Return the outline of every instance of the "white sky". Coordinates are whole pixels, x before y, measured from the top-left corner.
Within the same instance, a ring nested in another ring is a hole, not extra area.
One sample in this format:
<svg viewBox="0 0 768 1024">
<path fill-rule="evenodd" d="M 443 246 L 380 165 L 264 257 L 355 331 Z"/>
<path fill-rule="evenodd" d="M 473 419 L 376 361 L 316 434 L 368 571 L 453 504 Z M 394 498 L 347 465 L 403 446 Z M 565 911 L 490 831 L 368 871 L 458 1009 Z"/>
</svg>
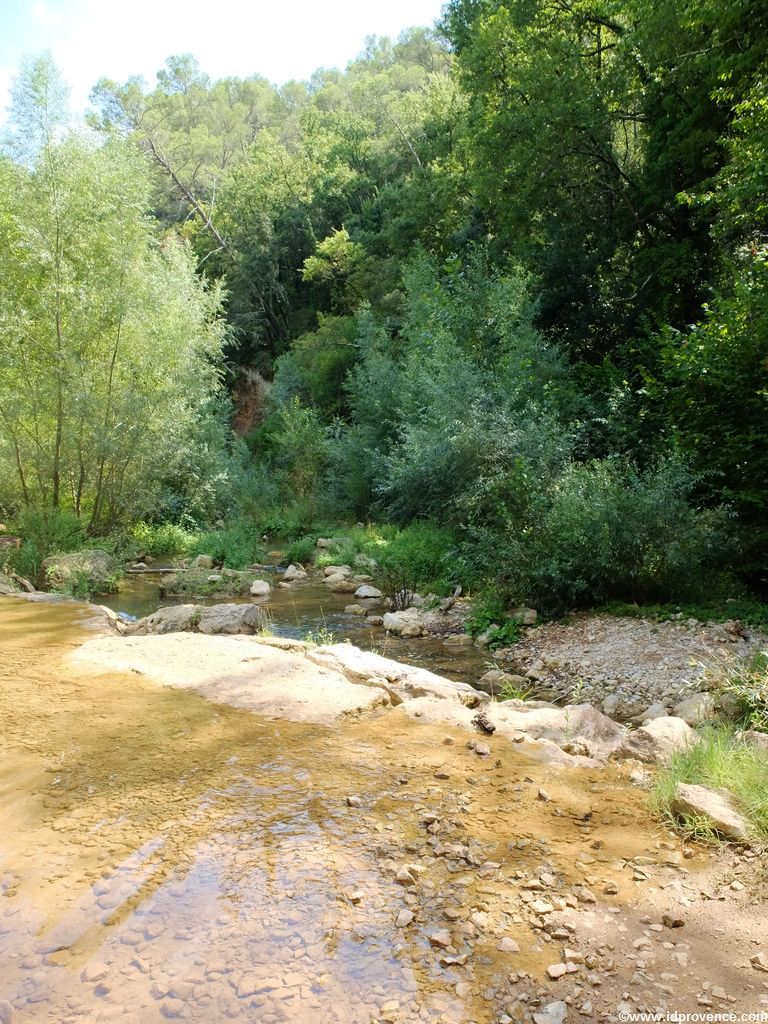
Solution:
<svg viewBox="0 0 768 1024">
<path fill-rule="evenodd" d="M 275 83 L 306 78 L 318 67 L 342 67 L 361 50 L 367 34 L 396 36 L 405 27 L 431 24 L 441 15 L 441 0 L 251 0 L 50 0 L 0 0 L 0 120 L 4 119 L 10 84 L 23 57 L 49 49 L 71 89 L 72 109 L 84 110 L 91 88 L 104 75 L 122 83 L 130 74 L 142 74 L 151 86 L 167 55 L 192 53 L 212 78 L 260 73 Z"/>
</svg>

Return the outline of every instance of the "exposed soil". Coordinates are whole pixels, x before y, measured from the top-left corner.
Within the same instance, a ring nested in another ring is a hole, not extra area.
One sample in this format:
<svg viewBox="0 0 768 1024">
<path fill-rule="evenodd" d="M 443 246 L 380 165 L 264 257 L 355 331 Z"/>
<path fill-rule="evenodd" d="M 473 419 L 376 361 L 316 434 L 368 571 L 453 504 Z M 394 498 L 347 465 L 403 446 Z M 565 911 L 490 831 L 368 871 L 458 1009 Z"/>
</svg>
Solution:
<svg viewBox="0 0 768 1024">
<path fill-rule="evenodd" d="M 328 727 L 270 720 L 129 674 L 92 675 L 65 665 L 66 656 L 88 636 L 81 606 L 0 598 L 0 969 L 0 1020 L 18 1022 L 122 1021 L 149 1024 L 171 1018 L 215 1024 L 225 1021 L 358 1024 L 427 1021 L 486 1024 L 530 1018 L 563 999 L 564 1020 L 615 1019 L 628 1008 L 757 1013 L 768 1000 L 768 976 L 749 964 L 765 945 L 765 884 L 756 860 L 686 848 L 650 815 L 646 793 L 628 783 L 628 767 L 561 771 L 526 761 L 514 743 L 493 737 L 489 758 L 466 748 L 466 732 L 418 724 L 398 715 Z M 547 968 L 572 963 L 560 980 L 548 978 Z M 683 927 L 665 927 L 663 914 L 685 921 Z M 729 888 L 737 873 L 745 888 Z"/>
</svg>

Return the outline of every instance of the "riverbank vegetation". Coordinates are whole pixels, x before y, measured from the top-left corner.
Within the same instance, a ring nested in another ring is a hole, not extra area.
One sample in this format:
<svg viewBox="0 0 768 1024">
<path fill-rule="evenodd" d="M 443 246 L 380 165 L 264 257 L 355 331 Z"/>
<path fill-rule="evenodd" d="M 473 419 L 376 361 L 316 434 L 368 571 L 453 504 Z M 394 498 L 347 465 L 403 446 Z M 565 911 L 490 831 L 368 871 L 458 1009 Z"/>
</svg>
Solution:
<svg viewBox="0 0 768 1024">
<path fill-rule="evenodd" d="M 0 171 L 0 516 L 25 542 L 2 558 L 32 578 L 47 553 L 84 546 L 153 555 L 208 553 L 235 569 L 259 560 L 277 541 L 304 562 L 321 535 L 340 538 L 334 557 L 373 559 L 392 580 L 442 595 L 459 586 L 509 607 L 527 602 L 550 614 L 607 602 L 716 604 L 765 597 L 768 548 L 768 283 L 765 80 L 768 26 L 762 6 L 743 0 L 692 5 L 676 0 L 522 4 L 519 0 L 451 0 L 440 27 L 407 31 L 399 40 L 373 39 L 345 71 L 321 69 L 309 81 L 273 86 L 261 77 L 211 81 L 190 56 L 170 57 L 152 89 L 135 79 L 97 83 L 87 124 L 74 123 L 50 59 L 33 60 L 19 75 Z"/>
</svg>

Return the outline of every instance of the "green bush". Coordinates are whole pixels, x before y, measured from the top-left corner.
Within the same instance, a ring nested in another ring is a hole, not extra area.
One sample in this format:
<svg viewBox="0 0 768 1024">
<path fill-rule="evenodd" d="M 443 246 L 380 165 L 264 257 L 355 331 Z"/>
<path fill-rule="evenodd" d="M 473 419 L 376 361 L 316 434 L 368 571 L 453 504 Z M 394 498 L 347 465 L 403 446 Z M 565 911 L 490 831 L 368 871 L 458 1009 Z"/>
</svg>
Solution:
<svg viewBox="0 0 768 1024">
<path fill-rule="evenodd" d="M 139 549 L 153 557 L 178 555 L 187 552 L 195 541 L 195 536 L 180 526 L 172 523 L 150 524 L 142 521 L 134 525 L 131 530 L 131 536 Z"/>
<path fill-rule="evenodd" d="M 220 560 L 227 568 L 242 569 L 252 563 L 262 561 L 265 553 L 261 536 L 254 523 L 243 520 L 239 520 L 220 529 L 199 534 L 189 548 L 189 554 L 193 557 L 199 554 L 207 554 L 216 560 Z"/>
<path fill-rule="evenodd" d="M 39 580 L 40 568 L 44 559 L 53 553 L 69 553 L 83 547 L 86 541 L 85 529 L 81 521 L 73 512 L 62 509 L 40 509 L 28 508 L 20 511 L 13 524 L 13 529 L 22 539 L 22 546 L 8 555 L 8 565 L 21 576 L 33 582 Z"/>
<path fill-rule="evenodd" d="M 768 653 L 759 653 L 750 662 L 738 667 L 729 665 L 722 675 L 718 688 L 735 707 L 735 716 L 739 724 L 746 728 L 768 733 Z"/>
<path fill-rule="evenodd" d="M 675 790 L 678 782 L 726 789 L 732 793 L 740 809 L 748 820 L 755 836 L 764 840 L 768 838 L 768 756 L 754 746 L 740 741 L 732 729 L 721 726 L 707 726 L 700 731 L 700 742 L 685 752 L 676 754 L 668 766 L 660 770 L 653 796 L 654 805 L 673 825 L 694 839 L 714 840 L 716 836 L 705 821 L 694 818 L 678 819 L 672 812 Z"/>
<path fill-rule="evenodd" d="M 291 563 L 306 563 L 311 562 L 316 551 L 316 535 L 311 535 L 303 537 L 291 542 L 286 549 L 285 560 Z"/>
<path fill-rule="evenodd" d="M 502 596 L 496 592 L 486 592 L 475 601 L 471 615 L 465 624 L 465 631 L 475 637 L 488 633 L 488 648 L 492 650 L 518 642 L 520 638 L 520 624 L 509 614 Z"/>
</svg>

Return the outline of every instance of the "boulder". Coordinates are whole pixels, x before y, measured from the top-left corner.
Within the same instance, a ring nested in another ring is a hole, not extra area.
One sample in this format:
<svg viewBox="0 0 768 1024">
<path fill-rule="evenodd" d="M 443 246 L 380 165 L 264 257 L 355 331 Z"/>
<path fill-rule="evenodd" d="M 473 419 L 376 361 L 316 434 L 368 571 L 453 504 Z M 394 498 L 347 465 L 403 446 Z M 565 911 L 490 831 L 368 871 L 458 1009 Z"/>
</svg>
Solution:
<svg viewBox="0 0 768 1024">
<path fill-rule="evenodd" d="M 126 635 L 140 636 L 145 635 L 195 631 L 201 615 L 201 607 L 194 604 L 182 604 L 169 606 L 160 608 L 148 616 L 126 626 L 125 631 Z"/>
<path fill-rule="evenodd" d="M 372 626 L 376 626 L 378 627 L 383 626 L 383 616 L 378 614 L 373 614 L 367 613 L 367 622 Z"/>
<path fill-rule="evenodd" d="M 507 673 L 500 670 L 494 669 L 487 672 L 474 683 L 475 688 L 492 696 L 498 696 L 505 686 L 516 687 L 526 687 L 526 681 L 523 676 Z"/>
<path fill-rule="evenodd" d="M 348 565 L 331 565 L 325 567 L 323 571 L 325 577 L 328 578 L 338 575 L 344 578 L 352 574 L 352 568 Z"/>
<path fill-rule="evenodd" d="M 205 554 L 200 554 L 193 560 L 192 565 L 194 568 L 203 569 L 209 569 L 213 568 L 214 562 L 212 556 Z"/>
<path fill-rule="evenodd" d="M 116 590 L 115 581 L 116 564 L 113 559 L 107 552 L 100 549 L 89 549 L 76 552 L 51 556 L 42 562 L 41 572 L 46 584 L 50 589 L 58 591 L 72 591 L 73 587 L 80 591 L 83 581 L 90 593 L 102 593 Z"/>
<path fill-rule="evenodd" d="M 217 635 L 224 634 L 254 634 L 267 627 L 268 621 L 263 609 L 259 606 L 254 604 L 218 604 L 205 607 L 202 609 L 197 627 L 200 633 Z"/>
<path fill-rule="evenodd" d="M 744 742 L 754 747 L 758 750 L 768 755 L 768 733 L 761 732 L 753 730 L 748 730 L 739 734 L 739 738 Z"/>
<path fill-rule="evenodd" d="M 572 705 L 563 708 L 541 702 L 508 701 L 491 705 L 488 712 L 500 735 L 515 735 L 521 733 L 534 739 L 550 741 L 563 748 L 576 743 L 580 749 L 588 748 L 591 756 L 597 758 L 606 758 L 619 749 L 625 740 L 627 729 L 605 716 L 590 704 Z"/>
<path fill-rule="evenodd" d="M 421 616 L 418 609 L 412 608 L 403 611 L 389 612 L 384 614 L 382 624 L 387 631 L 400 635 L 406 627 L 415 625 L 422 626 Z"/>
<path fill-rule="evenodd" d="M 366 608 L 359 604 L 353 603 L 354 604 L 347 605 L 344 610 L 345 614 L 364 616 L 366 615 Z"/>
<path fill-rule="evenodd" d="M 647 707 L 635 720 L 639 720 L 639 724 L 644 724 L 658 718 L 667 716 L 667 710 L 664 704 L 657 702 Z"/>
<path fill-rule="evenodd" d="M 335 541 L 331 538 L 319 538 L 316 542 L 316 548 L 322 550 L 327 550 L 333 548 Z"/>
<path fill-rule="evenodd" d="M 715 710 L 715 701 L 711 694 L 704 692 L 694 694 L 677 704 L 672 711 L 673 716 L 680 718 L 689 725 L 694 726 L 713 717 Z"/>
<path fill-rule="evenodd" d="M 380 599 L 383 595 L 381 591 L 375 587 L 365 584 L 356 589 L 354 596 L 359 599 Z"/>
<path fill-rule="evenodd" d="M 669 716 L 663 716 L 653 719 L 630 734 L 614 755 L 619 759 L 633 758 L 645 763 L 667 763 L 675 753 L 683 752 L 699 741 L 696 734 L 687 723 L 680 718 Z"/>
<path fill-rule="evenodd" d="M 474 645 L 474 638 L 467 634 L 452 634 L 443 641 L 444 646 L 455 647 L 466 647 Z"/>
<path fill-rule="evenodd" d="M 511 617 L 517 621 L 521 626 L 532 626 L 536 624 L 538 616 L 537 610 L 522 606 L 512 610 Z"/>
<path fill-rule="evenodd" d="M 671 809 L 677 815 L 694 817 L 698 819 L 706 819 L 711 828 L 728 838 L 740 841 L 748 840 L 749 832 L 749 824 L 734 806 L 732 794 L 723 789 L 711 789 L 698 785 L 677 783 Z"/>
<path fill-rule="evenodd" d="M 300 565 L 290 564 L 286 569 L 283 575 L 283 581 L 290 582 L 306 580 L 308 576 L 307 572 Z"/>
<path fill-rule="evenodd" d="M 329 584 L 329 590 L 334 593 L 354 593 L 357 588 L 357 584 L 349 580 L 342 578 L 343 579 L 338 579 Z"/>
<path fill-rule="evenodd" d="M 250 571 L 223 570 L 212 574 L 204 569 L 191 568 L 176 573 L 165 575 L 160 579 L 159 592 L 161 597 L 178 597 L 192 599 L 203 597 L 249 597 L 251 585 L 254 581 L 254 573 Z"/>
<path fill-rule="evenodd" d="M 426 630 L 419 622 L 413 621 L 415 622 L 406 623 L 400 632 L 400 636 L 403 638 L 414 638 L 426 635 Z"/>
<path fill-rule="evenodd" d="M 267 581 L 259 580 L 254 580 L 249 589 L 251 596 L 258 597 L 263 597 L 268 596 L 271 592 L 271 586 Z"/>
</svg>

